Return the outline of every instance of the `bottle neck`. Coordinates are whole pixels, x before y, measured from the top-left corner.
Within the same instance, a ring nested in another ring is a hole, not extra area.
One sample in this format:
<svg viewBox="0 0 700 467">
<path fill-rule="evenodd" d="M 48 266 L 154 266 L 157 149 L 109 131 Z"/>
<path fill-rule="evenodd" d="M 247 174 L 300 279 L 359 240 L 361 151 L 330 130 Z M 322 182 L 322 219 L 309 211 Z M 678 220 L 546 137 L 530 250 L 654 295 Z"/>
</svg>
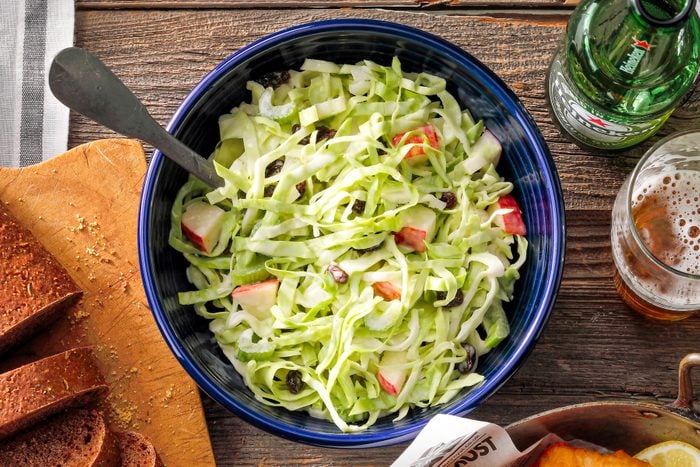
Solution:
<svg viewBox="0 0 700 467">
<path fill-rule="evenodd" d="M 682 26 L 688 20 L 695 10 L 696 0 L 630 0 L 635 11 L 643 21 L 656 28 L 677 28 Z"/>
</svg>

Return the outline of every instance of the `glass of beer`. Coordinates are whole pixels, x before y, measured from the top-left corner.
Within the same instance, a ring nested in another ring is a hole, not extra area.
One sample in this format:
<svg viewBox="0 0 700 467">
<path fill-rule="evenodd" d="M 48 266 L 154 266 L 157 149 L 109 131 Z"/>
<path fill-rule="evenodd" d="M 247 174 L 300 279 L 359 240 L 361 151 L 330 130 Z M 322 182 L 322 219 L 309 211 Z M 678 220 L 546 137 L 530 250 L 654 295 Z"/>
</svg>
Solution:
<svg viewBox="0 0 700 467">
<path fill-rule="evenodd" d="M 611 237 L 613 259 L 615 264 L 614 281 L 619 294 L 629 306 L 647 317 L 664 320 L 680 320 L 700 312 L 700 129 L 672 135 L 658 142 L 641 159 L 618 193 L 613 207 Z"/>
</svg>

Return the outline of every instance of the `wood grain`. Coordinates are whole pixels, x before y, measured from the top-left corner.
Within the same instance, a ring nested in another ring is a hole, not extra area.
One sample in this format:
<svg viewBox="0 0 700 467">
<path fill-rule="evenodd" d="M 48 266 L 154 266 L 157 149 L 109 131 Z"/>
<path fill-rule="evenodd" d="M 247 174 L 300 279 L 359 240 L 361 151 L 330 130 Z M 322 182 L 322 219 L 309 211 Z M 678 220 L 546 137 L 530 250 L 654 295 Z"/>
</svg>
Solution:
<svg viewBox="0 0 700 467">
<path fill-rule="evenodd" d="M 140 144 L 131 140 L 122 139 L 85 144 L 39 165 L 22 168 L 0 168 L 0 198 L 16 218 L 31 231 L 65 268 L 84 292 L 81 302 L 47 330 L 13 354 L 14 362 L 22 362 L 78 346 L 92 345 L 101 370 L 110 388 L 105 411 L 110 424 L 120 431 L 131 429 L 141 432 L 152 440 L 164 462 L 170 466 L 213 465 L 213 457 L 197 387 L 175 360 L 162 339 L 148 308 L 139 273 L 136 246 L 136 226 L 139 197 L 146 167 L 144 154 Z"/>
<path fill-rule="evenodd" d="M 297 0 L 291 1 L 275 0 L 127 0 L 76 0 L 76 8 L 81 9 L 194 9 L 263 8 L 268 9 L 281 8 L 397 8 L 426 9 L 432 11 L 474 7 L 505 8 L 541 7 L 546 8 L 568 6 L 575 6 L 579 0 Z"/>
<path fill-rule="evenodd" d="M 315 20 L 348 17 L 360 17 L 396 21 L 437 34 L 468 51 L 499 74 L 516 93 L 533 116 L 548 143 L 561 178 L 567 212 L 567 258 L 559 297 L 548 326 L 525 365 L 501 390 L 474 413 L 475 417 L 504 424 L 544 410 L 582 401 L 639 398 L 666 402 L 675 397 L 677 363 L 684 354 L 698 350 L 700 320 L 696 318 L 668 325 L 645 320 L 625 307 L 616 293 L 611 279 L 613 267 L 610 255 L 610 208 L 620 186 L 638 158 L 658 137 L 633 150 L 617 155 L 585 152 L 563 138 L 547 116 L 543 83 L 548 62 L 564 30 L 565 21 L 516 20 L 375 10 L 295 10 L 199 9 L 184 11 L 78 11 L 76 23 L 76 42 L 100 56 L 144 101 L 159 122 L 166 123 L 190 88 L 222 59 L 254 40 L 288 26 Z M 405 447 L 343 451 L 303 446 L 264 433 L 223 410 L 208 398 L 203 402 L 218 465 L 389 465 Z M 74 114 L 69 138 L 72 145 L 113 134 Z M 660 135 L 692 125 L 687 120 L 671 120 Z"/>
</svg>

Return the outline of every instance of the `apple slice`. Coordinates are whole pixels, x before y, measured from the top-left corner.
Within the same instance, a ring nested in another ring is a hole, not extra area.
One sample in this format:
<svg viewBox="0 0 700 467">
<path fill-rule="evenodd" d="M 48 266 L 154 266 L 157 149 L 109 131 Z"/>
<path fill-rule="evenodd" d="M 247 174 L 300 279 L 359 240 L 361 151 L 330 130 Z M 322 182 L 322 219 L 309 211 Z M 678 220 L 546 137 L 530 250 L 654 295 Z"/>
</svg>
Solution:
<svg viewBox="0 0 700 467">
<path fill-rule="evenodd" d="M 499 215 L 494 218 L 494 224 L 502 228 L 507 234 L 522 235 L 526 235 L 526 227 L 522 217 L 521 211 L 515 199 L 512 195 L 508 194 L 500 197 L 496 204 L 492 205 L 488 211 L 492 212 L 499 209 L 511 209 L 511 211 L 505 214 Z"/>
<path fill-rule="evenodd" d="M 498 165 L 502 151 L 502 146 L 500 142 L 491 131 L 485 130 L 481 136 L 471 148 L 471 153 L 479 155 L 495 166 Z"/>
<path fill-rule="evenodd" d="M 224 210 L 216 206 L 200 201 L 196 201 L 188 204 L 183 214 L 181 220 L 182 229 L 186 236 L 202 251 L 208 253 L 212 251 L 219 238 L 225 214 Z"/>
<path fill-rule="evenodd" d="M 497 167 L 502 151 L 502 146 L 498 139 L 487 129 L 469 150 L 469 157 L 462 162 L 462 166 L 466 174 L 471 175 L 491 164 Z"/>
<path fill-rule="evenodd" d="M 396 243 L 407 247 L 417 252 L 424 252 L 426 248 L 425 243 L 431 241 L 436 231 L 436 220 L 437 216 L 433 210 L 423 206 L 415 206 L 403 212 L 402 219 L 402 227 L 400 231 L 394 234 Z"/>
<path fill-rule="evenodd" d="M 231 295 L 234 300 L 245 310 L 259 319 L 264 319 L 270 316 L 270 310 L 276 302 L 276 297 L 280 282 L 276 279 L 268 279 L 268 280 L 251 284 L 240 286 L 234 289 Z"/>
<path fill-rule="evenodd" d="M 375 282 L 372 285 L 375 294 L 382 297 L 385 300 L 389 301 L 393 300 L 397 300 L 401 298 L 401 288 L 397 286 L 391 282 L 387 281 L 381 281 Z"/>
<path fill-rule="evenodd" d="M 408 226 L 404 226 L 399 232 L 394 234 L 395 238 L 397 244 L 406 246 L 417 252 L 425 252 L 425 240 L 428 233 L 424 230 L 418 229 Z"/>
<path fill-rule="evenodd" d="M 379 366 L 377 377 L 381 386 L 384 391 L 393 396 L 397 396 L 400 392 L 406 379 L 408 373 L 408 369 L 405 365 L 407 360 L 404 352 L 389 351 L 385 351 L 382 356 Z"/>
<path fill-rule="evenodd" d="M 421 144 L 427 143 L 434 148 L 439 149 L 439 142 L 436 130 L 432 125 L 428 124 L 412 129 L 411 132 L 417 132 L 414 135 L 410 136 L 404 141 L 404 145 L 411 144 L 415 144 L 404 157 L 404 159 L 407 163 L 414 164 L 420 164 L 425 162 L 427 158 L 424 148 Z M 396 147 L 407 132 L 396 134 L 392 139 L 392 144 Z"/>
</svg>

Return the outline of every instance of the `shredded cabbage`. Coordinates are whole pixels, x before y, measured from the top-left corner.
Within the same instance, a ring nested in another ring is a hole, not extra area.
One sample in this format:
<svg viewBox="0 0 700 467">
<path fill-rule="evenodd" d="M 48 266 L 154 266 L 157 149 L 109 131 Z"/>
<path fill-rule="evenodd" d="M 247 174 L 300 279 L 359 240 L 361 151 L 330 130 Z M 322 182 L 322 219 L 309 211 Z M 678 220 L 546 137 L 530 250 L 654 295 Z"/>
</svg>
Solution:
<svg viewBox="0 0 700 467">
<path fill-rule="evenodd" d="M 482 121 L 476 122 L 446 89 L 445 79 L 424 73 L 407 73 L 396 58 L 388 68 L 367 60 L 350 66 L 308 59 L 299 71 L 289 71 L 289 79 L 275 87 L 248 82 L 252 98 L 219 119 L 221 141 L 212 155 L 218 173 L 227 183 L 216 191 L 192 177 L 179 191 L 173 205 L 170 244 L 188 260 L 187 276 L 195 290 L 180 292 L 180 303 L 191 305 L 198 314 L 210 320 L 210 328 L 231 363 L 260 402 L 330 419 L 344 432 L 364 430 L 381 417 L 393 413 L 396 421 L 406 416 L 412 408 L 446 403 L 466 388 L 480 384 L 484 379 L 465 361 L 471 352 L 477 359 L 505 339 L 510 331 L 502 302 L 511 300 L 528 244 L 524 236 L 506 233 L 494 220 L 509 210 L 493 210 L 499 198 L 514 188 L 497 174 L 492 158 L 473 153 L 485 128 Z M 182 231 L 183 212 L 195 201 L 215 204 L 226 211 L 214 248 L 202 252 Z M 238 287 L 270 279 L 280 281 L 270 310 L 253 312 L 231 295 Z M 400 234 L 418 215 L 430 225 L 418 248 Z M 400 386 L 391 395 L 379 373 Z M 450 208 L 447 193 L 457 202 Z"/>
</svg>

